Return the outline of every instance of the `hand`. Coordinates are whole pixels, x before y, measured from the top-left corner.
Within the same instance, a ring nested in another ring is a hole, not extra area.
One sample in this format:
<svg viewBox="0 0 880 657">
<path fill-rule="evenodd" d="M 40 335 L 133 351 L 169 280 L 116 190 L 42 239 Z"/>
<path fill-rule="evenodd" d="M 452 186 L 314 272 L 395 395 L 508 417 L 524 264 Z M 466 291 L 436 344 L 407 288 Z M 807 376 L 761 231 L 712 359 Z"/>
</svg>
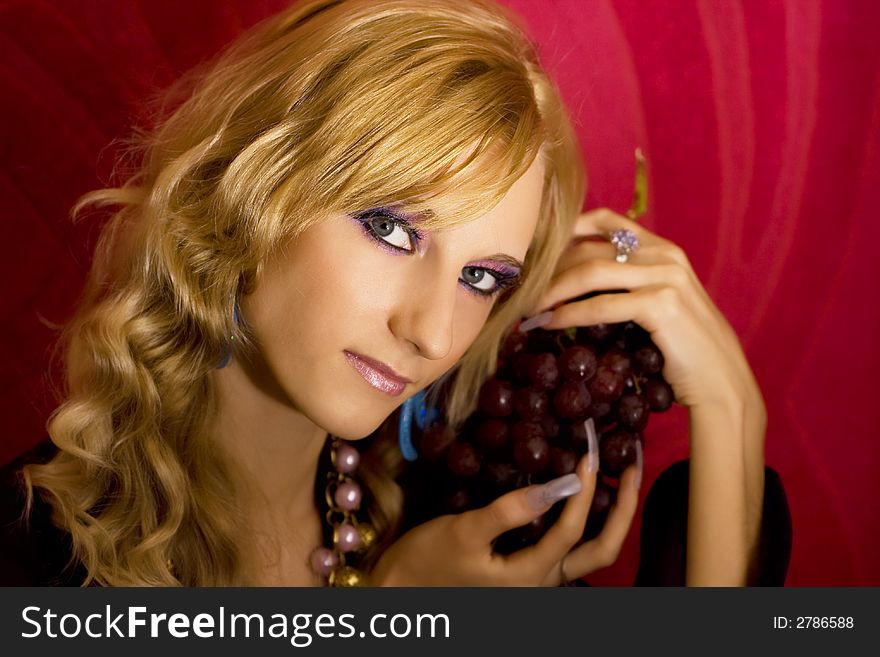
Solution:
<svg viewBox="0 0 880 657">
<path fill-rule="evenodd" d="M 412 529 L 390 546 L 382 555 L 370 576 L 371 584 L 378 586 L 555 586 L 561 583 L 560 561 L 565 558 L 566 577 L 576 579 L 611 563 L 616 559 L 637 507 L 638 498 L 633 481 L 636 475 L 635 466 L 631 466 L 624 474 L 617 500 L 600 535 L 569 552 L 581 539 L 596 483 L 596 474 L 588 472 L 588 455 L 579 462 L 576 473 L 581 485 L 580 491 L 570 496 L 560 516 L 537 544 L 505 556 L 492 552 L 493 540 L 506 531 L 524 525 L 546 512 L 554 503 L 536 505 L 531 502 L 545 485 L 534 485 L 515 490 L 500 497 L 485 507 L 459 514 L 441 516 Z"/>
<path fill-rule="evenodd" d="M 663 376 L 673 389 L 677 401 L 688 407 L 690 420 L 691 468 L 688 508 L 687 567 L 687 585 L 745 584 L 749 560 L 759 545 L 764 483 L 764 437 L 767 415 L 760 390 L 735 333 L 705 291 L 681 248 L 630 220 L 605 208 L 581 215 L 574 229 L 575 242 L 565 251 L 557 264 L 556 274 L 533 312 L 553 308 L 546 330 L 634 320 L 648 332 L 665 357 Z M 611 231 L 622 227 L 635 232 L 641 247 L 624 263 L 615 262 L 616 248 L 606 240 Z M 590 292 L 627 289 L 621 294 L 601 294 L 585 300 L 563 303 Z"/>
<path fill-rule="evenodd" d="M 573 238 L 602 237 L 601 241 L 591 239 L 574 243 L 560 257 L 554 278 L 534 309 L 534 314 L 553 307 L 551 321 L 543 327 L 548 330 L 596 324 L 634 321 L 647 330 L 664 355 L 665 363 L 663 376 L 672 387 L 678 402 L 686 406 L 742 403 L 754 409 L 757 404 L 763 412 L 763 402 L 759 389 L 734 331 L 706 293 L 682 248 L 652 233 L 639 224 L 605 208 L 585 213 L 576 222 Z M 616 249 L 605 238 L 612 230 L 626 228 L 636 232 L 640 246 L 627 263 L 615 262 Z M 599 295 L 582 301 L 558 304 L 589 292 L 624 288 L 628 293 Z"/>
</svg>

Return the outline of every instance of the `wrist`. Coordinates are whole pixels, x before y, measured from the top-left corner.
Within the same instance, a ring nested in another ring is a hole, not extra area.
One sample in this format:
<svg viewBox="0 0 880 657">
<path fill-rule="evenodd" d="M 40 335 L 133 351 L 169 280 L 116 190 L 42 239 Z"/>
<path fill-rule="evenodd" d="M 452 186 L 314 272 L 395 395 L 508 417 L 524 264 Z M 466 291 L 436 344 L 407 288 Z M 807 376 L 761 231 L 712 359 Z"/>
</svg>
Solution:
<svg viewBox="0 0 880 657">
<path fill-rule="evenodd" d="M 689 406 L 689 411 L 691 418 L 711 419 L 717 422 L 726 422 L 725 426 L 741 426 L 746 412 L 747 403 L 743 396 L 731 392 L 727 394 L 722 393 L 708 394 L 703 398 Z"/>
<path fill-rule="evenodd" d="M 705 389 L 699 399 L 688 406 L 689 411 L 704 415 L 713 415 L 721 417 L 735 418 L 736 423 L 751 432 L 763 432 L 767 422 L 767 413 L 762 393 L 756 382 L 753 380 L 742 386 L 729 385 Z"/>
</svg>

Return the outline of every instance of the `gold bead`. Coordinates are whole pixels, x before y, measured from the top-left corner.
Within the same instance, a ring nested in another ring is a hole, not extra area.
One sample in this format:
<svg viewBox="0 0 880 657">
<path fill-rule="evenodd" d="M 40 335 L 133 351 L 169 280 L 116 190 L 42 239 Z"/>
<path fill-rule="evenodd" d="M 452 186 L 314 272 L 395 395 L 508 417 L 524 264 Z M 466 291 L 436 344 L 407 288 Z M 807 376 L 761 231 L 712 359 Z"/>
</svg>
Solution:
<svg viewBox="0 0 880 657">
<path fill-rule="evenodd" d="M 362 523 L 358 525 L 358 530 L 360 534 L 361 542 L 360 550 L 365 550 L 374 544 L 377 538 L 377 532 L 370 523 Z"/>
<path fill-rule="evenodd" d="M 341 566 L 331 570 L 328 580 L 329 585 L 335 587 L 358 587 L 364 585 L 364 577 L 362 573 L 353 567 L 347 566 Z"/>
</svg>

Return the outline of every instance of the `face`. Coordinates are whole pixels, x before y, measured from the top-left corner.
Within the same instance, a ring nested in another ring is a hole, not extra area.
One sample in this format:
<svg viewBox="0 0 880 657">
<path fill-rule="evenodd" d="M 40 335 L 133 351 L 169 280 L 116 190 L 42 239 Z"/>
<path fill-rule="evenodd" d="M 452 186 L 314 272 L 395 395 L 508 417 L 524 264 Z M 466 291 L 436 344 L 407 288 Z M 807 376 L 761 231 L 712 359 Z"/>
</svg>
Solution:
<svg viewBox="0 0 880 657">
<path fill-rule="evenodd" d="M 494 209 L 463 225 L 420 235 L 414 219 L 387 209 L 366 210 L 355 216 L 335 215 L 305 231 L 267 264 L 253 293 L 240 300 L 242 318 L 255 335 L 260 362 L 248 364 L 249 375 L 256 383 L 296 409 L 330 433 L 350 440 L 370 435 L 395 408 L 453 367 L 478 335 L 501 291 L 517 277 L 537 225 L 543 184 L 543 165 L 537 160 Z"/>
</svg>

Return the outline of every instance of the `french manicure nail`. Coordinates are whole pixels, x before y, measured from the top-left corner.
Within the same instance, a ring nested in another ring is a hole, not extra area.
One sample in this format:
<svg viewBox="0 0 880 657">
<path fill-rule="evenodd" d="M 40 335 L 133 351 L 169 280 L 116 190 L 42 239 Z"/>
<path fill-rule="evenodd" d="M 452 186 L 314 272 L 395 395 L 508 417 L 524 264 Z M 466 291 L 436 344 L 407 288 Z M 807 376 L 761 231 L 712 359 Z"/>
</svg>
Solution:
<svg viewBox="0 0 880 657">
<path fill-rule="evenodd" d="M 528 491 L 526 496 L 531 506 L 537 510 L 543 510 L 562 499 L 578 493 L 582 487 L 580 480 L 575 473 L 571 473 L 545 483 L 541 486 Z"/>
<path fill-rule="evenodd" d="M 553 311 L 546 311 L 524 321 L 520 324 L 519 331 L 522 332 L 526 332 L 536 328 L 546 326 L 552 320 Z"/>
<path fill-rule="evenodd" d="M 640 489 L 643 473 L 643 452 L 641 442 L 638 438 L 636 441 L 636 474 L 634 480 L 635 491 L 641 490 Z"/>
<path fill-rule="evenodd" d="M 598 471 L 599 461 L 599 450 L 598 441 L 593 418 L 588 418 L 584 424 L 588 442 L 588 473 L 593 474 Z"/>
</svg>

